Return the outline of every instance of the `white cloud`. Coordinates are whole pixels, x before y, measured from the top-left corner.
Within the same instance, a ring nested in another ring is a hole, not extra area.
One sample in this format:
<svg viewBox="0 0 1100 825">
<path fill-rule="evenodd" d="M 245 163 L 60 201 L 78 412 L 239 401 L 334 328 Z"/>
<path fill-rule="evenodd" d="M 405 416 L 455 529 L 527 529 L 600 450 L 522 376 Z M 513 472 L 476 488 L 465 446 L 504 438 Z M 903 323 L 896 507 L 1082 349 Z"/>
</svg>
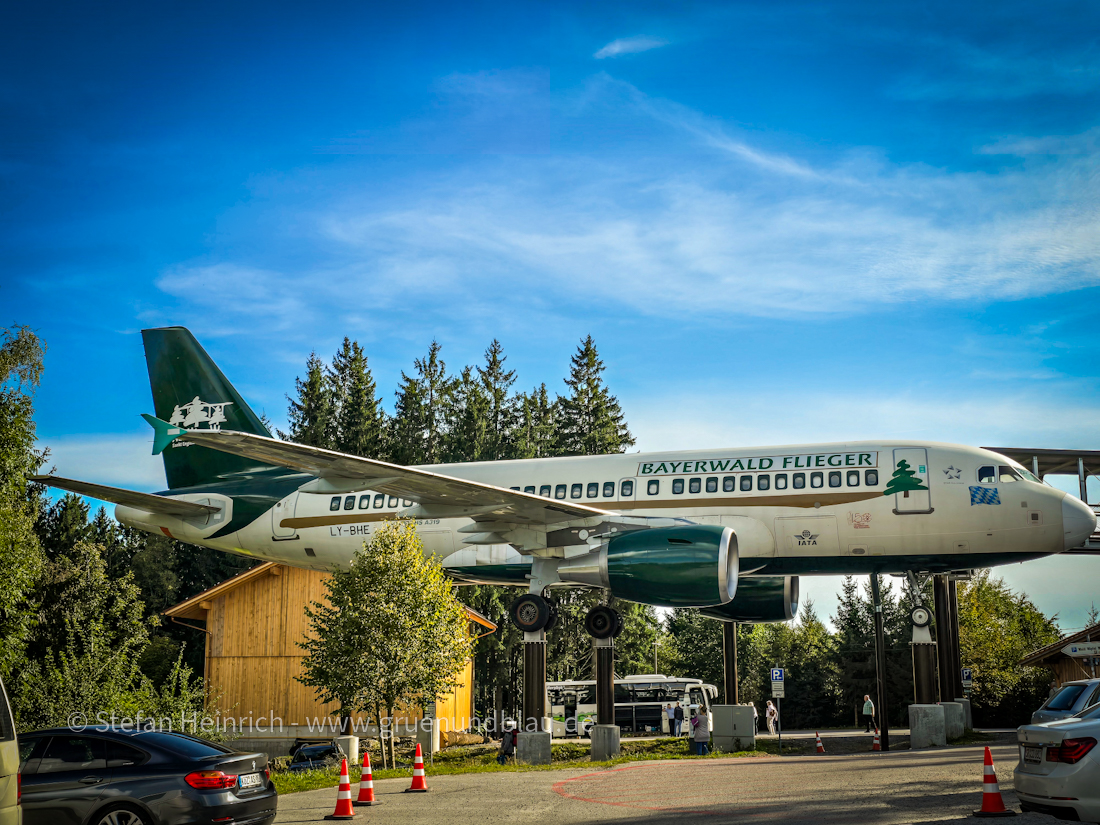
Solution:
<svg viewBox="0 0 1100 825">
<path fill-rule="evenodd" d="M 593 55 L 597 59 L 604 59 L 610 57 L 615 57 L 625 54 L 637 53 L 646 51 L 666 45 L 667 41 L 657 38 L 645 36 L 637 36 L 633 37 L 623 38 L 614 40 L 604 46 Z"/>
<path fill-rule="evenodd" d="M 165 489 L 165 478 L 162 458 L 151 455 L 152 437 L 151 432 L 147 435 L 139 434 L 76 435 L 44 437 L 40 445 L 49 447 L 50 455 L 44 472 L 54 467 L 58 476 L 145 492 L 156 492 Z"/>
</svg>

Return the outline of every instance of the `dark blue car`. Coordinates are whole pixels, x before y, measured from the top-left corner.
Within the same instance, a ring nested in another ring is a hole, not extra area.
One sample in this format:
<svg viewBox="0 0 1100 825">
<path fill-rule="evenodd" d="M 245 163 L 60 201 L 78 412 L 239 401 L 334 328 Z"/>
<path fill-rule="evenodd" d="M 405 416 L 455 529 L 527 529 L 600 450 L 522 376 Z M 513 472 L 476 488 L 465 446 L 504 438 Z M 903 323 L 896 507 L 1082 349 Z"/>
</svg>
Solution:
<svg viewBox="0 0 1100 825">
<path fill-rule="evenodd" d="M 100 728 L 82 730 L 56 729 L 20 734 L 23 825 L 208 825 L 231 822 L 235 825 L 267 825 L 276 817 L 277 793 L 271 782 L 267 754 L 238 752 L 218 744 L 177 733 Z"/>
</svg>

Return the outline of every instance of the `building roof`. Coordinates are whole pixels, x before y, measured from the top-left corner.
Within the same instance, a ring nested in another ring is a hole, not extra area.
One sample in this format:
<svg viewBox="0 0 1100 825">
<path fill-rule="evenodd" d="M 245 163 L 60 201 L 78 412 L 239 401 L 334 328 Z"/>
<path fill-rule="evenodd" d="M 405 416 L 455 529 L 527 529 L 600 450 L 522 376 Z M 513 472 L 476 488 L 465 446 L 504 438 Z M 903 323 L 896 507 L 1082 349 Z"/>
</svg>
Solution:
<svg viewBox="0 0 1100 825">
<path fill-rule="evenodd" d="M 267 576 L 280 576 L 287 566 L 274 562 L 264 562 L 162 611 L 162 615 L 174 618 L 204 621 L 212 600 L 228 593 L 248 582 Z M 475 609 L 468 606 L 463 606 L 470 621 L 487 628 L 488 632 L 496 631 L 498 625 Z"/>
<path fill-rule="evenodd" d="M 1048 474 L 1059 474 L 1078 475 L 1078 459 L 1082 459 L 1087 475 L 1096 475 L 1100 470 L 1100 451 L 1092 450 L 1073 450 L 1038 448 L 992 447 L 983 448 L 1011 458 L 1029 469 L 1033 467 L 1033 459 L 1038 459 L 1039 477 Z"/>
<path fill-rule="evenodd" d="M 1089 626 L 1079 632 L 1062 638 L 1056 642 L 1034 651 L 1020 660 L 1020 665 L 1031 666 L 1047 665 L 1052 660 L 1066 657 L 1060 650 L 1068 644 L 1085 641 L 1100 641 L 1100 623 Z"/>
</svg>

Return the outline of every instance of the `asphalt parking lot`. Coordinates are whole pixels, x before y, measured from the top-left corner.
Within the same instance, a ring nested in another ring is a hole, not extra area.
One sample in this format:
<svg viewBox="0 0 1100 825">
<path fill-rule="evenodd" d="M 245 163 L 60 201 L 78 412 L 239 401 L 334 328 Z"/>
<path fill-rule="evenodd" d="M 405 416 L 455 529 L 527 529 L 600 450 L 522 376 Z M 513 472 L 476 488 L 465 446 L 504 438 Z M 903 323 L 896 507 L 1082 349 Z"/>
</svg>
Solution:
<svg viewBox="0 0 1100 825">
<path fill-rule="evenodd" d="M 584 823 L 612 820 L 623 823 L 771 821 L 795 823 L 960 823 L 981 803 L 983 748 L 968 747 L 940 750 L 838 755 L 640 762 L 603 770 L 550 770 L 429 777 L 429 794 L 403 794 L 409 780 L 376 781 L 379 806 L 358 809 L 358 820 L 388 825 L 435 822 L 457 825 L 513 822 Z M 283 796 L 279 802 L 279 824 L 320 822 L 335 806 L 336 788 Z M 1012 771 L 1018 752 L 1014 745 L 1000 744 L 992 749 L 1006 806 L 1020 810 L 1012 788 Z M 1057 822 L 1052 817 L 1026 813 L 1011 820 L 1019 825 Z"/>
</svg>

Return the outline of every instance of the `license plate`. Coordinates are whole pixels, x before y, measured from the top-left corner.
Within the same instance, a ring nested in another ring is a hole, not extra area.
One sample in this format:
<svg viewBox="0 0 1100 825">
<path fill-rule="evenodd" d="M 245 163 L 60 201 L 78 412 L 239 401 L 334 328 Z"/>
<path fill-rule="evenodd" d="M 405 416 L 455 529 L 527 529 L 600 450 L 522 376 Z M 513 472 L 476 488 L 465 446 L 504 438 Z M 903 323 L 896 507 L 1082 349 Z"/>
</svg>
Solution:
<svg viewBox="0 0 1100 825">
<path fill-rule="evenodd" d="M 261 775 L 258 773 L 251 773 L 249 774 L 244 774 L 239 776 L 239 787 L 242 789 L 246 789 L 261 786 Z"/>
<path fill-rule="evenodd" d="M 1025 764 L 1034 765 L 1040 764 L 1042 759 L 1042 747 L 1023 747 L 1023 760 Z"/>
</svg>

